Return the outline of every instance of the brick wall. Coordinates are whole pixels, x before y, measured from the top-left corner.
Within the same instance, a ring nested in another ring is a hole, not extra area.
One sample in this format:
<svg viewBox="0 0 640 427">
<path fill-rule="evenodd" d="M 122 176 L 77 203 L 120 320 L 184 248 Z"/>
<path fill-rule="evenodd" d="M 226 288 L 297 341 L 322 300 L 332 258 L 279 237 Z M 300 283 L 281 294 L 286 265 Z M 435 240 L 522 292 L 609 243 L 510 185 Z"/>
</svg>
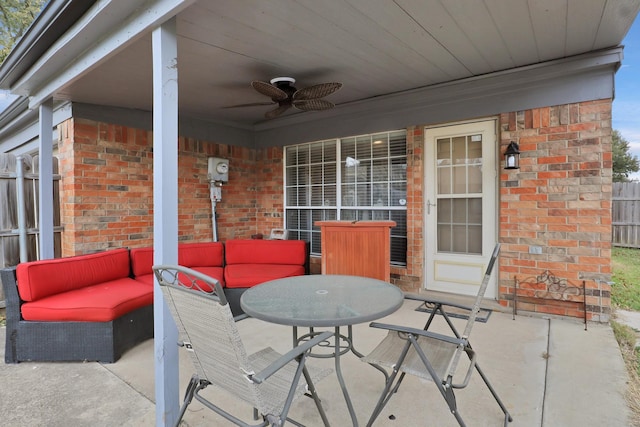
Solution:
<svg viewBox="0 0 640 427">
<path fill-rule="evenodd" d="M 424 170 L 423 166 L 424 126 L 416 126 L 407 128 L 407 245 L 407 268 L 391 267 L 391 282 L 398 286 L 404 291 L 418 293 L 423 286 L 424 263 L 423 222 L 423 190 Z"/>
<path fill-rule="evenodd" d="M 262 234 L 268 237 L 272 229 L 276 228 L 280 229 L 284 227 L 284 202 L 283 198 L 284 190 L 284 182 L 283 149 L 279 147 L 272 147 L 257 151 L 256 171 L 258 178 L 255 184 L 255 188 L 257 204 L 256 214 L 257 232 Z"/>
<path fill-rule="evenodd" d="M 520 144 L 520 170 L 502 170 L 500 181 L 500 240 L 503 244 L 500 261 L 500 297 L 502 305 L 511 305 L 515 278 L 542 275 L 547 269 L 556 276 L 579 285 L 584 278 L 587 284 L 588 318 L 606 322 L 610 316 L 611 240 L 611 202 L 612 180 L 611 127 L 611 99 L 507 113 L 500 115 L 501 154 L 511 140 Z M 522 309 L 541 313 L 563 315 L 577 315 L 575 306 L 540 303 L 518 305 Z M 530 254 L 531 247 L 541 247 L 542 254 Z"/>
<path fill-rule="evenodd" d="M 80 119 L 70 119 L 59 126 L 59 151 L 61 182 L 61 221 L 64 226 L 62 249 L 63 256 L 88 253 L 119 247 L 139 247 L 153 245 L 153 179 L 152 132 Z M 253 150 L 179 137 L 178 147 L 179 151 L 179 241 L 210 241 L 212 237 L 211 207 L 207 177 L 207 158 L 212 156 L 230 158 L 230 182 L 222 188 L 223 200 L 217 204 L 219 239 L 248 238 L 257 231 L 257 209 L 256 182 L 271 183 L 261 177 L 261 171 L 256 169 L 256 154 Z"/>
<path fill-rule="evenodd" d="M 152 241 L 152 224 L 148 219 L 152 212 L 152 163 L 149 132 L 83 120 L 71 119 L 59 125 L 59 143 L 58 148 L 62 178 L 61 187 L 61 221 L 64 226 L 62 249 L 63 256 L 87 253 L 123 246 L 133 247 L 150 245 Z"/>
</svg>

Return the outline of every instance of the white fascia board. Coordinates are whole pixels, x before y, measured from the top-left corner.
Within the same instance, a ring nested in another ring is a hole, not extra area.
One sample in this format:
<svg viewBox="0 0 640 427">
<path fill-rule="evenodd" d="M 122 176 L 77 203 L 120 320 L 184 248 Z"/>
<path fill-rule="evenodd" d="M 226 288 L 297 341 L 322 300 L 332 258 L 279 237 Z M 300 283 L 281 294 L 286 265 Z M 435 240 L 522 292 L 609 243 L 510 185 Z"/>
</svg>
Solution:
<svg viewBox="0 0 640 427">
<path fill-rule="evenodd" d="M 26 109 L 0 129 L 0 153 L 11 153 L 16 154 L 31 153 L 38 150 L 39 126 L 38 128 L 39 115 L 37 110 L 32 110 Z M 72 104 L 69 102 L 59 103 L 54 104 L 53 117 L 53 139 L 55 147 L 58 138 L 57 129 L 57 125 L 72 117 Z"/>
<path fill-rule="evenodd" d="M 45 100 L 55 96 L 56 92 L 95 67 L 102 61 L 118 52 L 129 44 L 180 12 L 195 2 L 195 0 L 155 0 L 139 1 L 103 0 L 98 2 L 59 39 L 51 47 L 14 85 L 11 90 L 13 93 L 29 96 L 29 108 L 35 108 Z"/>
</svg>

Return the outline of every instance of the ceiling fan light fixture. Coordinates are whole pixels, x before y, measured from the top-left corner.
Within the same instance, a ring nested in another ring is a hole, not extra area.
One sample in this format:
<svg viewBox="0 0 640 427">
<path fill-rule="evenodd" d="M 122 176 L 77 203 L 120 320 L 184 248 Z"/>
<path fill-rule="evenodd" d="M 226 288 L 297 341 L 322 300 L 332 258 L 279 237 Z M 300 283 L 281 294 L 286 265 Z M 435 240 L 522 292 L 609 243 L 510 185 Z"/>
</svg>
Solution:
<svg viewBox="0 0 640 427">
<path fill-rule="evenodd" d="M 291 85 L 295 84 L 296 80 L 294 78 L 288 77 L 275 77 L 270 80 L 270 83 L 277 86 L 279 82 L 280 83 L 287 83 Z"/>
</svg>

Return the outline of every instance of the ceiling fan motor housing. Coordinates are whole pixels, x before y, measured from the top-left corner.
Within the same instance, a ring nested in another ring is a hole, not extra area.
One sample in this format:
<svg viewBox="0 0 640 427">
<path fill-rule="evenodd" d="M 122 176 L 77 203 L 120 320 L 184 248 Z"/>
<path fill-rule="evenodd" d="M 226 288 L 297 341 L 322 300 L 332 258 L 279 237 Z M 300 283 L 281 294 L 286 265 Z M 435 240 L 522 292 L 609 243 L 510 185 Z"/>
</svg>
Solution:
<svg viewBox="0 0 640 427">
<path fill-rule="evenodd" d="M 279 89 L 286 93 L 287 97 L 286 99 L 282 99 L 272 98 L 273 102 L 278 102 L 279 105 L 291 105 L 293 95 L 297 90 L 293 85 L 295 84 L 296 80 L 290 77 L 277 77 L 270 80 L 271 84 L 276 86 Z"/>
</svg>

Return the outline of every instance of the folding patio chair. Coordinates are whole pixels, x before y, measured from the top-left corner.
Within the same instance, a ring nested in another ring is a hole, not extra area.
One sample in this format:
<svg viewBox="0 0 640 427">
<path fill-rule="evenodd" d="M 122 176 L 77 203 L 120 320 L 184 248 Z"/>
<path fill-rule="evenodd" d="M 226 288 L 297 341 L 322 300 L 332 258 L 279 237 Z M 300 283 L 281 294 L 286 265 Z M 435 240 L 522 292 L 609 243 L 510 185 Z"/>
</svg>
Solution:
<svg viewBox="0 0 640 427">
<path fill-rule="evenodd" d="M 504 414 L 504 426 L 513 419 L 476 361 L 476 354 L 469 342 L 470 333 L 480 310 L 480 305 L 500 249 L 500 244 L 496 244 L 475 301 L 472 307 L 441 301 L 432 300 L 416 295 L 406 295 L 404 298 L 424 302 L 425 311 L 431 312 L 423 329 L 372 322 L 369 326 L 389 330 L 388 334 L 370 354 L 360 359 L 368 363 L 381 366 L 392 370 L 381 396 L 374 409 L 367 426 L 371 426 L 391 398 L 398 390 L 406 374 L 414 375 L 434 382 L 447 404 L 451 412 L 461 426 L 466 426 L 458 411 L 454 390 L 466 388 L 474 368 L 479 374 Z M 447 311 L 453 309 L 457 311 L 468 310 L 466 326 L 462 334 L 458 333 Z M 436 315 L 442 316 L 451 330 L 451 334 L 447 335 L 428 331 Z M 464 352 L 470 361 L 462 381 L 458 381 L 460 374 L 456 375 L 461 356 Z"/>
<path fill-rule="evenodd" d="M 189 382 L 176 426 L 180 423 L 188 406 L 194 398 L 229 421 L 239 426 L 282 426 L 286 420 L 298 426 L 302 425 L 286 417 L 294 399 L 306 394 L 313 398 L 325 427 L 329 424 L 313 383 L 331 374 L 331 369 L 313 369 L 305 364 L 312 347 L 333 336 L 331 332 L 324 333 L 282 355 L 269 347 L 248 356 L 220 283 L 215 279 L 185 267 L 160 265 L 153 267 L 165 300 L 178 327 L 180 344 L 190 353 L 196 372 Z M 254 420 L 262 420 L 257 424 L 248 424 L 199 394 L 211 384 L 252 405 L 254 409 Z M 207 293 L 203 288 L 214 290 Z M 304 381 L 299 380 L 304 375 Z"/>
</svg>

